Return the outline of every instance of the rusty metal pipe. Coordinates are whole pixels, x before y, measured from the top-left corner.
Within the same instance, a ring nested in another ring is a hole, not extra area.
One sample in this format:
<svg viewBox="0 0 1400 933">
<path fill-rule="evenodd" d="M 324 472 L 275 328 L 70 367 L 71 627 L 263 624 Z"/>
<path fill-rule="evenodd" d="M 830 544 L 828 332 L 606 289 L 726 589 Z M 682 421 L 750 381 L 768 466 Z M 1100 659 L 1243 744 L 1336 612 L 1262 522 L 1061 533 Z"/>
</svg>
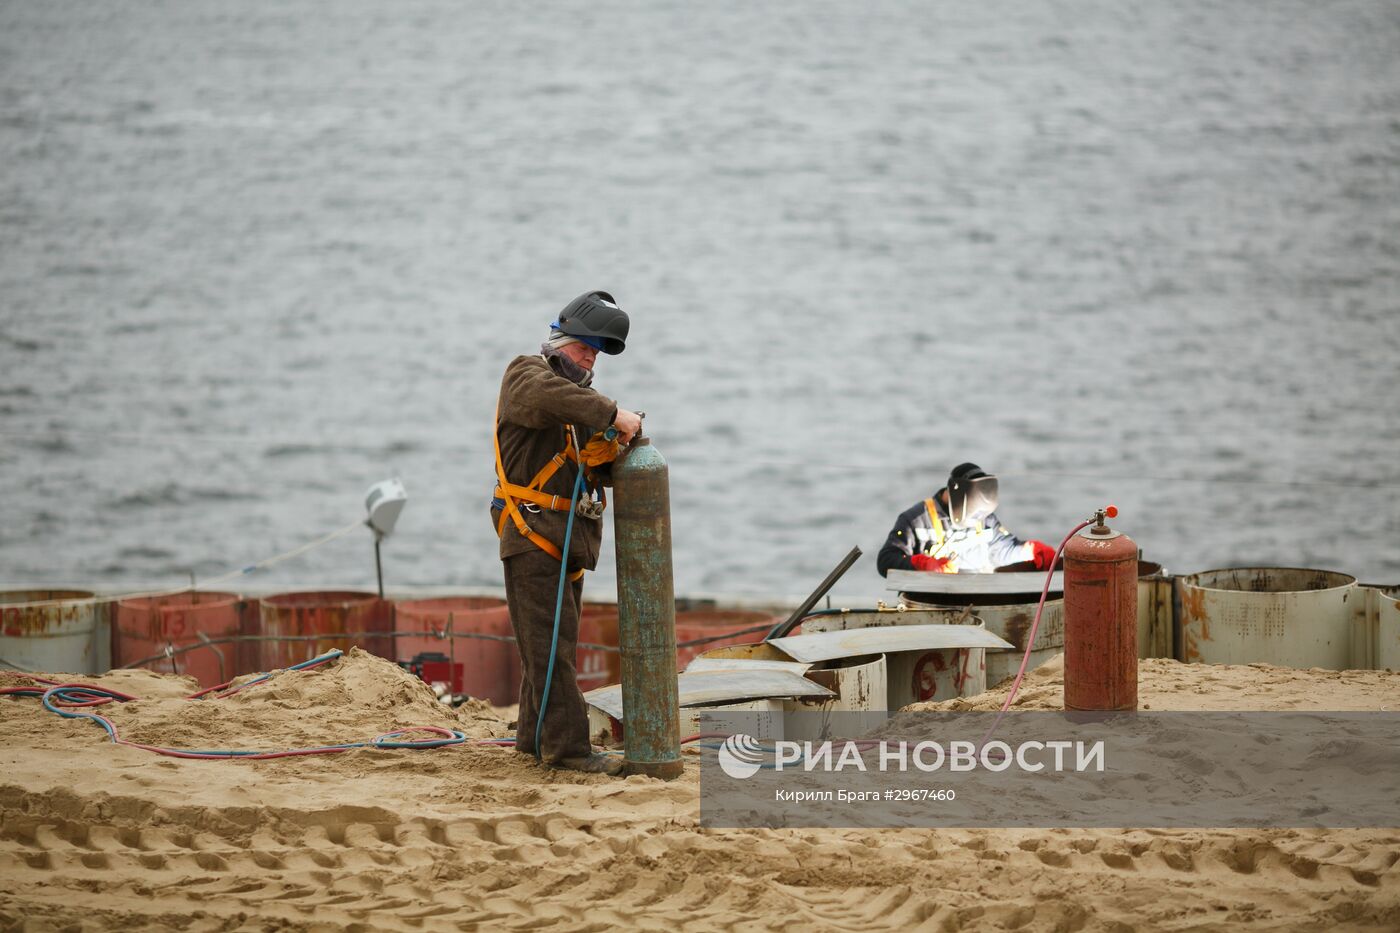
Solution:
<svg viewBox="0 0 1400 933">
<path fill-rule="evenodd" d="M 648 438 L 639 435 L 613 469 L 615 496 L 614 515 L 618 593 L 618 627 L 625 726 L 624 759 L 627 772 L 670 780 L 681 774 L 675 619 L 668 466 Z"/>
<path fill-rule="evenodd" d="M 807 615 L 816 604 L 859 558 L 862 554 L 861 549 L 855 545 L 809 596 L 786 620 L 773 626 L 765 638 L 766 641 L 787 636 Z"/>
</svg>

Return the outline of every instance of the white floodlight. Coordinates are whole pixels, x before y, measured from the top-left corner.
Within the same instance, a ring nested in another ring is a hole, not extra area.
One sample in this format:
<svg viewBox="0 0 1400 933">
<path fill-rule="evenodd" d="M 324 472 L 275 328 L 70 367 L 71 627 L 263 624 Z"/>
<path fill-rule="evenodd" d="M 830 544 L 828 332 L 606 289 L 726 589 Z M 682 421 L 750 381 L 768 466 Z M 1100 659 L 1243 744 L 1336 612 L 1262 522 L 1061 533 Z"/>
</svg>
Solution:
<svg viewBox="0 0 1400 933">
<path fill-rule="evenodd" d="M 365 503 L 367 511 L 367 518 L 365 523 L 374 532 L 376 571 L 380 599 L 384 598 L 382 566 L 380 555 L 380 542 L 390 535 L 407 500 L 407 493 L 401 481 L 395 478 L 377 483 L 368 491 Z"/>
<path fill-rule="evenodd" d="M 365 503 L 368 515 L 366 523 L 375 533 L 378 538 L 389 537 L 407 499 L 407 493 L 401 481 L 396 478 L 377 483 L 369 489 Z"/>
</svg>

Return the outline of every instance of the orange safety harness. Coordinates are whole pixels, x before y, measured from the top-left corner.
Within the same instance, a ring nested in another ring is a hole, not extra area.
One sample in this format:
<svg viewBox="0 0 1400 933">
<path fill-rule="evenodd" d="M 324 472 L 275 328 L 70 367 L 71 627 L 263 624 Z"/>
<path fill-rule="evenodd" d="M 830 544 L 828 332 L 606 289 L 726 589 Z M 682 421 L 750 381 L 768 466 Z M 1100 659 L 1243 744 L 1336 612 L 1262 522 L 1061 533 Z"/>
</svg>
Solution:
<svg viewBox="0 0 1400 933">
<path fill-rule="evenodd" d="M 516 500 L 522 500 L 539 508 L 563 512 L 569 511 L 572 506 L 572 499 L 543 492 L 543 487 L 567 461 L 579 464 L 579 456 L 572 429 L 566 429 L 565 447 L 540 469 L 526 486 L 509 483 L 506 476 L 499 441 L 499 404 L 495 420 L 494 440 L 497 482 L 493 495 L 504 503 L 498 523 L 498 535 L 503 536 L 507 519 L 511 519 L 521 535 L 557 560 L 564 561 L 560 547 L 529 527 Z M 600 491 L 599 514 L 606 505 L 606 494 Z M 568 579 L 575 580 L 582 577 L 584 570 L 580 569 Z"/>
<path fill-rule="evenodd" d="M 924 502 L 934 536 L 934 546 L 933 555 L 937 556 L 938 552 L 945 545 L 945 535 L 934 498 L 928 498 Z M 948 572 L 957 573 L 955 558 L 950 558 L 947 564 Z"/>
<path fill-rule="evenodd" d="M 934 549 L 931 556 L 938 556 L 938 552 L 945 546 L 945 534 L 941 520 L 939 516 L 935 500 L 928 497 L 924 502 L 931 526 L 934 538 Z M 950 557 L 947 566 L 949 572 L 957 573 L 956 557 Z M 979 526 L 972 533 L 972 537 L 979 537 L 986 533 L 986 529 Z"/>
</svg>

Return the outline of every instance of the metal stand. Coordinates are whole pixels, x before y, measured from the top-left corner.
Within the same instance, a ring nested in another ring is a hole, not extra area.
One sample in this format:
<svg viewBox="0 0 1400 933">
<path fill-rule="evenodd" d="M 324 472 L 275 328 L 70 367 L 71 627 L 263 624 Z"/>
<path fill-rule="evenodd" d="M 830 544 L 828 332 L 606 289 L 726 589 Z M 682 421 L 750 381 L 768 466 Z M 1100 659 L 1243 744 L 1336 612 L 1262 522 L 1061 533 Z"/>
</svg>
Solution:
<svg viewBox="0 0 1400 933">
<path fill-rule="evenodd" d="M 382 566 L 380 552 L 380 545 L 383 536 L 376 532 L 374 541 L 376 570 L 378 585 L 378 594 L 381 601 L 384 596 Z"/>
</svg>

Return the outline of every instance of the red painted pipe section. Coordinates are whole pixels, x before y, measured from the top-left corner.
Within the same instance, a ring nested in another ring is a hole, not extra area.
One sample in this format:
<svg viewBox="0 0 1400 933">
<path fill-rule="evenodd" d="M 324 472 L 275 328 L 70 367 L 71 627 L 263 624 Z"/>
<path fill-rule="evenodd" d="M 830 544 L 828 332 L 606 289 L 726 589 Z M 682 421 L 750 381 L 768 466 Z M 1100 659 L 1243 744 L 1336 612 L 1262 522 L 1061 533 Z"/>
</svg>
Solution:
<svg viewBox="0 0 1400 933">
<path fill-rule="evenodd" d="M 215 639 L 240 635 L 242 600 L 234 593 L 196 591 L 161 596 L 124 599 L 117 602 L 113 622 L 113 664 L 118 667 L 158 654 L 167 646 L 181 648 L 200 643 L 200 635 Z M 240 648 L 235 642 L 183 653 L 171 661 L 152 662 L 146 667 L 163 673 L 176 672 L 193 676 L 203 688 L 220 684 L 246 671 L 240 664 Z"/>
<path fill-rule="evenodd" d="M 395 640 L 395 654 L 398 661 L 410 661 L 420 653 L 436 652 L 447 656 L 450 664 L 461 665 L 462 675 L 461 691 L 473 697 L 484 698 L 497 705 L 508 705 L 518 702 L 519 682 L 519 658 L 514 642 L 488 639 L 454 638 L 450 634 L 483 634 L 507 638 L 513 635 L 506 601 L 497 598 L 455 596 L 397 602 L 395 606 L 395 631 L 401 633 Z M 404 634 L 430 632 L 435 635 Z"/>
<path fill-rule="evenodd" d="M 283 669 L 336 649 L 346 651 L 357 645 L 380 657 L 393 660 L 392 638 L 382 636 L 358 638 L 349 633 L 387 632 L 392 629 L 392 604 L 381 601 L 376 594 L 353 591 L 310 591 L 276 594 L 260 600 L 260 636 L 316 636 L 303 641 L 268 641 L 261 643 L 257 668 L 263 670 Z"/>
</svg>

